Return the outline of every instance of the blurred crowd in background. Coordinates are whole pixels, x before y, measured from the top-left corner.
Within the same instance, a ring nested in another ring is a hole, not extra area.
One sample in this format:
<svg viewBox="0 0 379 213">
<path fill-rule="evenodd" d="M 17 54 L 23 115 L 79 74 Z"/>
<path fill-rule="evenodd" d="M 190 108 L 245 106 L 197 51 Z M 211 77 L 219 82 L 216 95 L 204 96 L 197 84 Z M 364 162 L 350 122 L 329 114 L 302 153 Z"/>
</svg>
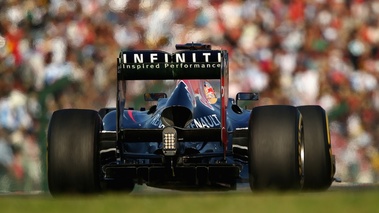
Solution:
<svg viewBox="0 0 379 213">
<path fill-rule="evenodd" d="M 241 91 L 261 92 L 257 105 L 278 104 L 302 105 L 307 104 L 319 104 L 328 112 L 332 145 L 337 165 L 337 176 L 344 181 L 374 183 L 379 181 L 379 0 L 272 0 L 268 1 L 248 0 L 82 0 L 0 0 L 0 191 L 37 191 L 42 189 L 44 184 L 44 168 L 46 149 L 46 130 L 49 118 L 54 110 L 65 108 L 86 108 L 97 109 L 108 106 L 115 106 L 116 60 L 121 49 L 158 49 L 173 52 L 177 43 L 202 42 L 211 43 L 215 49 L 228 49 L 230 58 L 230 97 Z M 134 85 L 136 93 L 143 91 L 143 85 Z"/>
</svg>

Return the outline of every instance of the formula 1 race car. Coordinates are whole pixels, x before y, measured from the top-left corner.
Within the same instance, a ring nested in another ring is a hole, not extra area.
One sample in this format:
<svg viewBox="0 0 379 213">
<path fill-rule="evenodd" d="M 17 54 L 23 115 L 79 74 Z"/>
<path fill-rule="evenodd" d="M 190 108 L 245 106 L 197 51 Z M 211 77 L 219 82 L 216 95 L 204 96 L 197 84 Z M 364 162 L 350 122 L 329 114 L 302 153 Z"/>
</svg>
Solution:
<svg viewBox="0 0 379 213">
<path fill-rule="evenodd" d="M 249 183 L 251 190 L 321 190 L 329 188 L 334 179 L 335 163 L 331 148 L 327 116 L 323 108 L 317 105 L 298 106 L 282 105 L 270 105 L 247 108 L 240 106 L 240 103 L 257 101 L 260 96 L 255 92 L 239 92 L 234 99 L 228 96 L 228 52 L 224 50 L 212 50 L 210 45 L 194 43 L 176 45 L 177 52 L 171 53 L 155 50 L 121 51 L 117 61 L 117 100 L 115 108 L 104 108 L 99 110 L 79 109 L 64 109 L 53 112 L 48 129 L 48 186 L 52 195 L 71 193 L 96 193 L 108 190 L 131 192 L 137 184 L 160 188 L 183 190 L 235 190 L 239 183 Z M 138 94 L 138 88 L 142 98 L 130 100 Z M 126 105 L 142 103 L 140 107 Z"/>
</svg>

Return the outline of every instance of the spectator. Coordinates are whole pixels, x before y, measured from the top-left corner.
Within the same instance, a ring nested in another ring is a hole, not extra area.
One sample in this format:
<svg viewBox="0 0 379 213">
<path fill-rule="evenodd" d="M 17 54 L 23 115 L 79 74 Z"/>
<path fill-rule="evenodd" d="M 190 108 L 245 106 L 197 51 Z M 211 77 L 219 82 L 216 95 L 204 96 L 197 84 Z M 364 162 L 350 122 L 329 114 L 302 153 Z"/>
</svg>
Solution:
<svg viewBox="0 0 379 213">
<path fill-rule="evenodd" d="M 2 128 L 0 128 L 0 192 L 5 192 L 10 191 L 10 189 L 12 178 L 12 166 L 14 157 L 13 154 L 12 149 L 6 134 L 5 130 Z"/>
</svg>

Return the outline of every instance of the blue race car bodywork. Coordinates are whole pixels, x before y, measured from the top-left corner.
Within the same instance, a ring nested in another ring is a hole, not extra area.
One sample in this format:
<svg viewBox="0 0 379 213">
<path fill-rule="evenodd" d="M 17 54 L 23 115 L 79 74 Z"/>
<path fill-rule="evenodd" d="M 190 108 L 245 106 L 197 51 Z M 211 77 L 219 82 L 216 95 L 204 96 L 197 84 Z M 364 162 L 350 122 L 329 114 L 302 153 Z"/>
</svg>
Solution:
<svg viewBox="0 0 379 213">
<path fill-rule="evenodd" d="M 188 141 L 184 138 L 178 138 L 178 145 L 174 156 L 169 157 L 175 159 L 175 166 L 181 166 L 184 170 L 186 164 L 200 162 L 206 170 L 213 166 L 217 167 L 222 166 L 230 169 L 228 173 L 232 176 L 227 184 L 235 184 L 236 180 L 248 179 L 247 169 L 243 170 L 244 167 L 247 163 L 247 155 L 242 151 L 237 161 L 233 153 L 233 133 L 239 128 L 241 132 L 246 131 L 249 121 L 251 110 L 243 109 L 234 104 L 232 99 L 228 99 L 226 126 L 228 133 L 228 143 L 226 147 L 220 140 L 221 136 L 220 131 L 221 126 L 220 103 L 221 99 L 218 99 L 216 103 L 212 104 L 208 101 L 202 91 L 198 93 L 194 93 L 194 87 L 202 89 L 205 81 L 199 80 L 179 80 L 172 94 L 167 98 L 162 98 L 157 101 L 157 105 L 150 107 L 153 109 L 143 111 L 130 109 L 123 112 L 122 118 L 123 120 L 121 128 L 128 129 L 132 132 L 137 129 L 148 138 L 146 142 L 137 136 L 136 141 L 130 141 L 121 143 L 123 153 L 120 154 L 132 165 L 139 164 L 146 166 L 151 166 L 147 170 L 153 169 L 157 162 L 162 165 L 165 160 L 168 156 L 163 155 L 164 145 L 162 141 L 161 131 L 166 127 L 175 126 L 180 131 L 188 131 L 185 136 L 192 139 Z M 103 118 L 104 128 L 105 131 L 116 131 L 116 109 L 107 113 Z M 200 177 L 195 177 L 188 187 L 193 187 L 196 180 Z M 188 170 L 196 170 L 196 166 L 189 166 Z M 243 144 L 237 148 L 247 149 L 247 146 Z M 182 166 L 178 162 L 184 163 Z M 137 171 L 131 171 L 132 174 Z M 173 184 L 172 187 L 178 187 Z M 137 155 L 141 157 L 134 157 Z"/>
</svg>

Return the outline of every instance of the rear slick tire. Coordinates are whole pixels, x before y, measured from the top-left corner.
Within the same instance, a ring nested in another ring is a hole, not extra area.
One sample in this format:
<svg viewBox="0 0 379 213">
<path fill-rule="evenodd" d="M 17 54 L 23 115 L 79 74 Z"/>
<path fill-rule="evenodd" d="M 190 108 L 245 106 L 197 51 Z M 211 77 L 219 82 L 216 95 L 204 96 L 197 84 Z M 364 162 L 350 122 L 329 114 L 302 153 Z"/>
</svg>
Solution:
<svg viewBox="0 0 379 213">
<path fill-rule="evenodd" d="M 270 106 L 262 106 L 253 108 L 249 123 L 249 138 L 248 136 L 249 145 L 248 149 L 249 155 L 249 177 L 250 187 L 252 191 L 272 190 L 298 190 L 302 188 L 303 174 L 303 148 L 304 142 L 302 126 L 302 119 L 300 114 L 296 107 L 284 105 L 272 105 Z"/>
<path fill-rule="evenodd" d="M 98 151 L 99 138 L 102 125 L 101 119 L 97 112 L 92 110 L 72 109 L 57 110 L 52 115 L 49 126 L 47 140 L 48 144 L 48 155 L 47 159 L 48 165 L 48 185 L 50 192 L 53 196 L 72 193 L 88 194 L 100 191 L 100 166 Z"/>
<path fill-rule="evenodd" d="M 334 168 L 332 162 L 332 154 L 330 137 L 326 112 L 322 107 L 315 105 L 309 105 L 305 106 L 299 106 L 298 109 L 301 113 L 303 117 L 304 127 L 305 148 L 304 165 L 304 190 L 324 190 L 330 187 L 333 180 L 334 172 Z"/>
</svg>

